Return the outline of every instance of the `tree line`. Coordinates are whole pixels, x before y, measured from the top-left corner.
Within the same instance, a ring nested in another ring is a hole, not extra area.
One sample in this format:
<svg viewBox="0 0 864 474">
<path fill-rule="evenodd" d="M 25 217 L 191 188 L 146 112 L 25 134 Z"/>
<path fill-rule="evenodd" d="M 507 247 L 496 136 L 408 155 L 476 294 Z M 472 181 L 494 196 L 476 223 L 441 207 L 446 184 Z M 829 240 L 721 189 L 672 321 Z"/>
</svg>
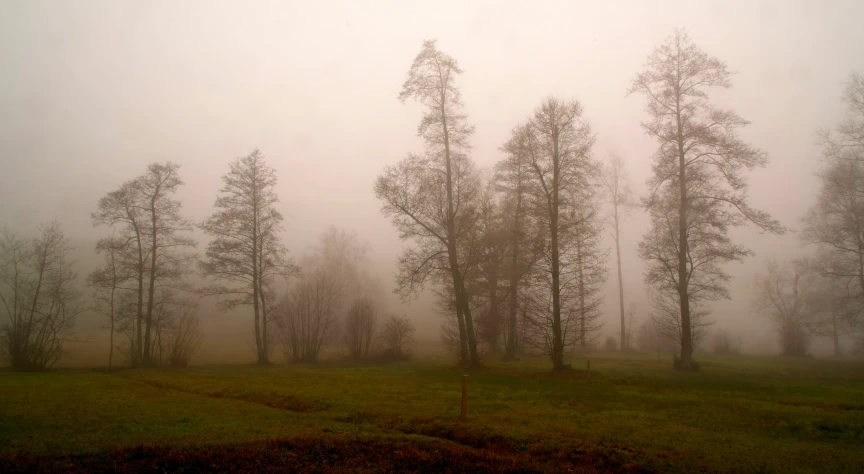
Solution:
<svg viewBox="0 0 864 474">
<path fill-rule="evenodd" d="M 409 69 L 398 99 L 418 102 L 424 109 L 417 131 L 425 147 L 384 169 L 374 183 L 374 192 L 401 239 L 411 242 L 398 259 L 395 292 L 406 299 L 431 286 L 443 317 L 442 341 L 463 367 L 478 368 L 490 356 L 512 361 L 521 355 L 544 354 L 556 370 L 566 369 L 569 358 L 597 347 L 611 250 L 602 246 L 602 233 L 610 229 L 615 245 L 621 351 L 633 348 L 635 313 L 625 314 L 621 244 L 622 222 L 637 208 L 649 213 L 651 225 L 637 247 L 644 262 L 651 314 L 635 337 L 651 342 L 662 336 L 676 344 L 675 367 L 697 370 L 692 351 L 711 323 L 709 302 L 729 297 L 727 263 L 742 260 L 753 253 L 729 237 L 730 228 L 748 225 L 779 235 L 788 230 L 765 212 L 748 205 L 746 171 L 768 164 L 768 154 L 742 140 L 738 132 L 750 122 L 710 101 L 709 90 L 732 87 L 727 64 L 699 49 L 684 31 L 677 30 L 652 52 L 626 93 L 644 96 L 647 119 L 641 127 L 657 144 L 646 196 L 636 199 L 622 158 L 612 153 L 604 163 L 594 156 L 595 135 L 581 103 L 577 99 L 548 96 L 514 128 L 500 150 L 503 158 L 489 170 L 478 169 L 470 155 L 473 126 L 464 111 L 457 80 L 463 72 L 455 59 L 438 49 L 435 40 L 425 41 Z M 389 357 L 405 358 L 412 328 L 406 317 L 391 315 L 379 322 L 381 283 L 366 271 L 366 250 L 354 234 L 330 228 L 313 254 L 296 263 L 282 239 L 283 221 L 275 191 L 278 175 L 257 150 L 230 163 L 211 215 L 197 224 L 184 217 L 175 194 L 182 184 L 177 163 L 156 163 L 100 200 L 91 222 L 111 232 L 94 246 L 105 262 L 87 278 L 94 305 L 84 305 L 67 255 L 68 245 L 56 223 L 43 228 L 38 238 L 24 242 L 8 232 L 2 244 L 1 298 L 7 320 L 2 333 L 3 357 L 14 366 L 45 366 L 56 361 L 74 317 L 89 308 L 104 315 L 111 335 L 110 366 L 116 346 L 132 366 L 185 365 L 200 344 L 196 311 L 200 298 L 216 297 L 220 311 L 245 306 L 251 312 L 257 364 L 269 364 L 274 341 L 281 342 L 289 361 L 315 361 L 326 344 L 343 344 L 354 358 L 368 357 L 376 341 Z M 862 79 L 855 75 L 848 91 L 849 119 L 836 131 L 822 133 L 826 166 L 818 175 L 823 185 L 817 205 L 806 218 L 802 239 L 817 246 L 819 256 L 797 262 L 794 278 L 779 265 L 758 279 L 755 309 L 781 322 L 784 332 L 837 334 L 861 330 L 858 319 L 864 292 L 864 211 L 859 204 L 864 118 Z M 190 232 L 197 227 L 211 238 L 200 258 Z M 207 284 L 193 285 L 195 277 L 203 277 Z"/>
</svg>

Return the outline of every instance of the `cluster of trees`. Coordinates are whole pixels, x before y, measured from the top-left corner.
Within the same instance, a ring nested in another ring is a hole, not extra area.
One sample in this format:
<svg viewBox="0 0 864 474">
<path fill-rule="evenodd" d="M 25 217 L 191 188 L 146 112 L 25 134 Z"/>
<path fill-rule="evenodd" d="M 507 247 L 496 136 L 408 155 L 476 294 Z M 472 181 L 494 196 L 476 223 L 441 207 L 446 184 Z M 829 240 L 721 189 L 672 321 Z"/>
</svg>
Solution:
<svg viewBox="0 0 864 474">
<path fill-rule="evenodd" d="M 423 155 L 412 154 L 384 171 L 376 183 L 376 193 L 403 238 L 417 243 L 400 258 L 400 288 L 406 296 L 428 281 L 438 285 L 443 307 L 451 317 L 444 331 L 463 365 L 479 366 L 483 346 L 496 351 L 502 339 L 505 357 L 513 357 L 518 350 L 536 349 L 548 355 L 556 370 L 563 368 L 566 353 L 590 347 L 597 336 L 608 252 L 600 244 L 603 217 L 609 219 L 616 245 L 621 326 L 620 348 L 628 348 L 620 257 L 620 223 L 634 202 L 620 158 L 613 157 L 605 168 L 592 158 L 593 134 L 579 101 L 547 97 L 529 118 L 515 128 L 502 150 L 506 156 L 485 180 L 469 158 L 471 127 L 461 109 L 460 92 L 454 81 L 461 72 L 456 61 L 427 41 L 411 66 L 399 99 L 416 99 L 426 108 L 417 133 L 426 141 Z M 728 277 L 721 265 L 749 256 L 749 250 L 730 241 L 728 229 L 750 223 L 767 232 L 782 233 L 784 228 L 766 214 L 747 205 L 747 185 L 742 171 L 767 164 L 767 154 L 743 142 L 736 131 L 749 123 L 733 112 L 712 105 L 706 91 L 712 87 L 729 87 L 731 74 L 724 63 L 695 47 L 685 32 L 677 31 L 650 55 L 645 70 L 636 76 L 629 92 L 645 95 L 650 120 L 642 126 L 658 142 L 649 194 L 641 203 L 651 216 L 651 227 L 638 247 L 649 268 L 645 278 L 650 288 L 653 322 L 657 332 L 680 343 L 680 368 L 691 369 L 694 343 L 708 324 L 705 303 L 728 296 Z"/>
<path fill-rule="evenodd" d="M 95 242 L 95 252 L 103 257 L 103 264 L 86 277 L 92 298 L 86 299 L 68 257 L 70 247 L 57 222 L 43 227 L 36 238 L 25 241 L 6 231 L 0 244 L 0 301 L 8 321 L 0 330 L 0 357 L 17 369 L 40 369 L 58 362 L 77 315 L 90 310 L 103 316 L 109 335 L 108 366 L 114 366 L 118 350 L 126 366 L 185 366 L 202 345 L 197 308 L 202 297 L 215 297 L 220 311 L 243 306 L 251 308 L 257 364 L 269 364 L 274 343 L 282 343 L 291 362 L 316 361 L 324 343 L 338 343 L 340 327 L 343 341 L 355 358 L 368 357 L 375 341 L 389 357 L 407 359 L 413 326 L 404 316 L 388 315 L 376 332 L 381 306 L 381 284 L 366 271 L 366 250 L 356 235 L 331 228 L 322 236 L 321 246 L 298 267 L 282 241 L 282 214 L 277 210 L 276 171 L 267 165 L 262 154 L 258 150 L 231 162 L 215 203 L 213 214 L 197 225 L 181 214 L 181 203 L 175 196 L 182 184 L 179 165 L 168 162 L 149 165 L 145 173 L 126 182 L 100 199 L 92 218 L 94 226 L 110 228 L 111 234 Z M 197 243 L 191 236 L 195 226 L 211 237 L 203 257 L 194 253 Z"/>
<path fill-rule="evenodd" d="M 414 327 L 404 315 L 384 314 L 383 299 L 383 284 L 368 271 L 368 246 L 361 242 L 356 234 L 331 227 L 322 234 L 318 245 L 302 262 L 304 278 L 293 285 L 282 297 L 275 309 L 285 355 L 291 362 L 315 362 L 326 344 L 347 349 L 349 357 L 356 360 L 368 359 L 373 356 L 381 356 L 393 360 L 409 358 L 409 346 Z"/>
<path fill-rule="evenodd" d="M 549 356 L 556 370 L 564 368 L 565 355 L 572 350 L 589 348 L 598 336 L 602 285 L 606 278 L 607 251 L 600 246 L 602 224 L 601 199 L 597 190 L 601 167 L 591 156 L 594 137 L 579 101 L 547 97 L 525 121 L 513 128 L 511 137 L 501 148 L 506 157 L 488 173 L 480 172 L 469 157 L 472 129 L 464 113 L 456 80 L 461 71 L 456 60 L 437 49 L 435 41 L 426 41 L 410 68 L 399 99 L 415 99 L 425 107 L 418 133 L 426 142 L 423 154 L 410 154 L 395 165 L 386 168 L 375 184 L 375 193 L 383 203 L 382 212 L 391 219 L 403 239 L 415 242 L 399 258 L 398 289 L 403 296 L 411 295 L 428 283 L 434 284 L 447 319 L 441 332 L 463 366 L 480 367 L 484 354 L 491 351 L 512 360 L 521 350 L 541 352 Z"/>
<path fill-rule="evenodd" d="M 823 147 L 823 165 L 816 175 L 820 183 L 817 201 L 804 217 L 800 239 L 814 249 L 811 255 L 788 262 L 768 262 L 765 272 L 756 277 L 754 306 L 776 323 L 782 352 L 787 355 L 806 355 L 812 336 L 830 337 L 836 357 L 842 355 L 840 339 L 849 334 L 857 341 L 856 351 L 864 351 L 864 320 L 861 316 L 864 311 L 864 77 L 852 73 L 842 98 L 847 106 L 846 118 L 836 129 L 820 131 L 820 140 Z"/>
</svg>

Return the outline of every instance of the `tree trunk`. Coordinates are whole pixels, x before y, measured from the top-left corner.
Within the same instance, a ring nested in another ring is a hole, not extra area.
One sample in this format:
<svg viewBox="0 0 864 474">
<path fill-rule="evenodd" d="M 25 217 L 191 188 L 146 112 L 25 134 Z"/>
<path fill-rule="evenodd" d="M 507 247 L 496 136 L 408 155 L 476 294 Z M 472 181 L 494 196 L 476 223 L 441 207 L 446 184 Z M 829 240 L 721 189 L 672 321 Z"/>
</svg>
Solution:
<svg viewBox="0 0 864 474">
<path fill-rule="evenodd" d="M 626 337 L 625 316 L 624 295 L 622 271 L 622 266 L 620 250 L 619 215 L 618 214 L 617 203 L 615 203 L 614 216 L 614 235 L 616 251 L 617 269 L 617 275 L 619 288 L 619 302 L 621 329 L 621 340 L 620 347 L 622 352 L 626 351 L 629 342 Z"/>
<path fill-rule="evenodd" d="M 155 293 L 156 265 L 158 244 L 157 239 L 158 231 L 156 213 L 156 200 L 158 196 L 158 189 L 151 200 L 151 223 L 152 227 L 151 238 L 152 242 L 151 247 L 149 278 L 148 297 L 144 339 L 144 365 L 152 365 L 151 355 L 151 335 L 152 317 Z"/>
<path fill-rule="evenodd" d="M 580 336 L 580 345 L 583 349 L 587 347 L 586 318 L 585 294 L 584 273 L 584 266 L 582 250 L 582 239 L 581 236 L 576 238 L 577 265 L 578 277 L 579 299 Z"/>
<path fill-rule="evenodd" d="M 686 167 L 683 132 L 681 120 L 680 102 L 680 91 L 676 91 L 676 107 L 677 141 L 679 164 L 679 225 L 678 266 L 678 288 L 681 323 L 681 347 L 680 368 L 689 371 L 692 367 L 692 357 L 693 347 L 689 300 L 689 287 L 687 268 L 687 251 L 688 247 L 687 224 L 687 208 L 688 204 L 686 182 Z"/>
<path fill-rule="evenodd" d="M 557 130 L 553 130 L 553 171 L 552 194 L 550 206 L 550 229 L 552 260 L 552 292 L 553 316 L 552 327 L 553 331 L 552 352 L 553 370 L 558 371 L 564 369 L 563 356 L 563 333 L 561 323 L 560 284 L 560 260 L 558 241 L 558 212 L 559 208 L 558 195 L 560 165 L 559 161 L 558 138 Z"/>
<path fill-rule="evenodd" d="M 490 307 L 487 325 L 487 339 L 491 350 L 497 353 L 500 349 L 499 344 L 499 333 L 501 329 L 497 295 L 498 283 L 498 273 L 497 275 L 498 264 L 496 259 L 489 273 L 489 289 Z"/>
<path fill-rule="evenodd" d="M 514 273 L 510 279 L 509 298 L 508 336 L 505 342 L 505 352 L 503 360 L 512 361 L 516 359 L 517 347 L 517 328 L 518 306 L 518 279 Z"/>
<path fill-rule="evenodd" d="M 461 305 L 456 304 L 456 312 L 459 331 L 459 344 L 460 342 L 459 364 L 466 368 L 470 365 L 469 356 L 467 337 L 466 338 L 467 332 L 465 326 L 465 321 Z"/>
<path fill-rule="evenodd" d="M 265 365 L 269 365 L 269 345 L 267 329 L 268 325 L 267 315 L 266 300 L 263 288 L 259 293 L 261 300 L 261 308 L 260 306 L 262 317 L 262 333 L 261 337 L 262 341 L 263 362 Z"/>
<path fill-rule="evenodd" d="M 511 235 L 511 263 L 509 283 L 509 306 L 508 337 L 505 343 L 505 353 L 503 359 L 511 361 L 516 359 L 517 347 L 517 339 L 518 287 L 521 277 L 519 265 L 520 247 L 520 243 L 519 239 L 521 230 L 520 222 L 522 194 L 521 193 L 521 178 L 516 185 L 516 191 L 517 193 L 513 227 Z"/>
<path fill-rule="evenodd" d="M 463 335 L 467 341 L 471 367 L 479 367 L 480 363 L 476 347 L 476 343 L 471 312 L 468 302 L 467 295 L 459 268 L 457 248 L 455 240 L 456 236 L 453 197 L 452 168 L 451 163 L 449 137 L 449 130 L 447 125 L 446 100 L 445 88 L 441 90 L 441 106 L 440 110 L 442 127 L 446 177 L 447 207 L 447 215 L 446 220 L 449 260 L 454 286 L 457 307 L 461 305 L 465 324 L 464 330 L 467 333 Z"/>
</svg>

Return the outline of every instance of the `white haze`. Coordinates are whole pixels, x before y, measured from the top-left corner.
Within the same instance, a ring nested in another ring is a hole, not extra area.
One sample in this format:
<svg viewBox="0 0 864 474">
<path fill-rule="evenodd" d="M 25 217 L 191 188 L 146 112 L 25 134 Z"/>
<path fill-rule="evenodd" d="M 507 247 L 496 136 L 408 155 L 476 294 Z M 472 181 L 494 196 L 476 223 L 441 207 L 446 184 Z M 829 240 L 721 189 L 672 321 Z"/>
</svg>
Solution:
<svg viewBox="0 0 864 474">
<path fill-rule="evenodd" d="M 286 220 L 286 240 L 294 256 L 300 257 L 328 225 L 355 230 L 370 243 L 374 269 L 391 287 L 396 258 L 402 246 L 393 227 L 381 215 L 371 185 L 383 168 L 422 146 L 415 134 L 421 111 L 415 103 L 402 104 L 395 98 L 423 39 L 437 38 L 439 48 L 458 60 L 465 73 L 458 79 L 470 122 L 476 125 L 472 156 L 480 167 L 490 167 L 503 156 L 499 149 L 517 123 L 525 119 L 547 94 L 580 99 L 598 137 L 593 153 L 602 159 L 613 149 L 625 157 L 637 191 L 643 192 L 655 143 L 642 133 L 644 98 L 624 94 L 651 50 L 677 27 L 686 28 L 697 45 L 738 72 L 729 91 L 713 91 L 712 99 L 752 121 L 743 137 L 771 154 L 770 166 L 750 174 L 752 203 L 794 229 L 818 190 L 812 174 L 820 162 L 815 130 L 835 125 L 842 117 L 841 91 L 850 71 L 864 71 L 864 1 L 612 2 L 468 2 L 104 1 L 48 2 L 6 0 L 0 8 L 0 226 L 31 236 L 39 224 L 57 218 L 73 243 L 81 277 L 97 265 L 91 246 L 107 229 L 92 229 L 89 216 L 101 196 L 142 172 L 150 162 L 169 160 L 182 164 L 182 199 L 186 215 L 198 222 L 209 214 L 228 161 L 260 147 L 280 175 L 279 191 Z M 750 311 L 748 285 L 767 257 L 791 258 L 804 253 L 794 232 L 781 237 L 744 229 L 732 234 L 757 253 L 742 265 L 733 264 L 732 300 L 714 305 L 717 324 L 744 336 L 744 350 L 773 350 L 774 336 L 767 322 Z M 643 318 L 647 311 L 637 243 L 647 226 L 647 216 L 638 213 L 624 225 L 623 251 L 627 298 Z M 431 309 L 428 297 L 403 308 L 419 324 L 421 337 L 434 340 L 442 319 Z M 238 328 L 238 346 L 252 339 L 248 316 L 217 314 L 207 305 L 205 323 L 214 334 L 220 324 Z M 606 334 L 616 332 L 617 304 L 614 276 L 606 287 Z M 83 317 L 78 327 L 92 331 L 95 316 Z"/>
</svg>

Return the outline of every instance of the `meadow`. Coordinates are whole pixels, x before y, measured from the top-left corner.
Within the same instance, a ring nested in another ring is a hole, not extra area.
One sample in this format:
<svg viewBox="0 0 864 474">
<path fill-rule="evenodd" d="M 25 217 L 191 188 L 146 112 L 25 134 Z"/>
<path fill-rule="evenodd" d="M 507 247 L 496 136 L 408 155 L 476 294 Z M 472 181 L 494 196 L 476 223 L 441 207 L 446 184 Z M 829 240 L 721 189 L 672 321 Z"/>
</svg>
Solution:
<svg viewBox="0 0 864 474">
<path fill-rule="evenodd" d="M 864 364 L 859 360 L 791 359 L 763 356 L 701 356 L 702 372 L 684 373 L 670 369 L 670 360 L 653 355 L 602 353 L 592 355 L 590 381 L 582 358 L 572 361 L 580 369 L 554 375 L 545 360 L 527 360 L 511 363 L 490 362 L 488 368 L 469 374 L 468 420 L 459 421 L 462 372 L 443 361 L 418 361 L 385 365 L 326 362 L 315 365 L 240 366 L 204 366 L 176 369 L 85 370 L 62 369 L 41 373 L 0 372 L 0 471 L 143 471 L 344 471 L 681 472 L 864 472 Z"/>
</svg>

